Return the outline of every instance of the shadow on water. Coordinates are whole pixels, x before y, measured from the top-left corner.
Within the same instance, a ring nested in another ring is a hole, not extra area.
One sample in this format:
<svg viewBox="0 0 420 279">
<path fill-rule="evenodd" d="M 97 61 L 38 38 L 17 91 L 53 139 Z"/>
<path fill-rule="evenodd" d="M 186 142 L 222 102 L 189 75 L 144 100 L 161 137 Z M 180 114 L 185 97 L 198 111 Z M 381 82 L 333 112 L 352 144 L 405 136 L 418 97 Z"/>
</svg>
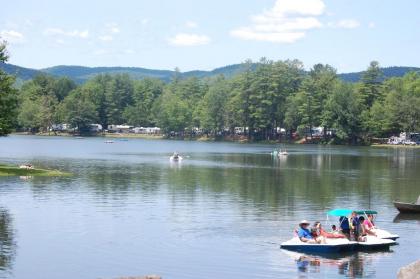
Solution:
<svg viewBox="0 0 420 279">
<path fill-rule="evenodd" d="M 15 233 L 13 227 L 13 222 L 12 218 L 9 213 L 6 209 L 0 208 L 0 278 L 7 277 L 11 273 L 16 253 Z"/>
</svg>

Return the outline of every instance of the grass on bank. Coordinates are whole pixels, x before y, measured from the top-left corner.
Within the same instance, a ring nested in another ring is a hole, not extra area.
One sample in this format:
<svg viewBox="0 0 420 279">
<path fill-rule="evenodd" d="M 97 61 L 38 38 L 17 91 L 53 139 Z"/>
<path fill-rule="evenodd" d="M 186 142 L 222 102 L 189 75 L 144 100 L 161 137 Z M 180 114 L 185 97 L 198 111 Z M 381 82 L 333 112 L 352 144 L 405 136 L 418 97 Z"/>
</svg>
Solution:
<svg viewBox="0 0 420 279">
<path fill-rule="evenodd" d="M 71 176 L 72 174 L 67 172 L 63 172 L 58 170 L 38 169 L 37 168 L 29 169 L 22 169 L 17 166 L 4 165 L 0 165 L 0 176 L 41 176 L 46 177 L 67 176 Z"/>
</svg>

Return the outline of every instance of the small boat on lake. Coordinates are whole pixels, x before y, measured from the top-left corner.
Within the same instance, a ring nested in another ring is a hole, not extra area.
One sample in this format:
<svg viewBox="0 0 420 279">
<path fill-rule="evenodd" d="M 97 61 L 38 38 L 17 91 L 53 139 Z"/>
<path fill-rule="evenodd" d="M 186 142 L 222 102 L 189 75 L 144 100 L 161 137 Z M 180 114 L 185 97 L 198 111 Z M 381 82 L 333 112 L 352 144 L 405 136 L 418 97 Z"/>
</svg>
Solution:
<svg viewBox="0 0 420 279">
<path fill-rule="evenodd" d="M 420 195 L 415 203 L 406 203 L 402 202 L 394 201 L 394 206 L 402 213 L 420 213 Z"/>
<path fill-rule="evenodd" d="M 34 166 L 31 164 L 22 164 L 24 165 L 20 165 L 19 168 L 21 169 L 25 169 L 29 170 L 34 169 Z"/>
<path fill-rule="evenodd" d="M 175 153 L 171 156 L 170 157 L 170 161 L 179 161 L 183 160 L 183 157 L 178 154 L 180 153 L 174 152 Z"/>
<path fill-rule="evenodd" d="M 280 248 L 293 251 L 308 253 L 321 254 L 340 253 L 344 252 L 363 251 L 384 251 L 389 250 L 389 246 L 397 244 L 394 240 L 388 239 L 383 239 L 373 236 L 367 236 L 365 241 L 350 241 L 344 238 L 326 238 L 326 243 L 312 243 L 302 242 L 299 237 L 295 237 L 285 242 L 281 243 Z"/>
<path fill-rule="evenodd" d="M 309 243 L 301 241 L 298 236 L 293 238 L 285 242 L 281 243 L 280 248 L 293 251 L 308 253 L 336 253 L 354 251 L 358 243 L 354 241 L 349 241 L 348 239 L 342 238 L 327 238 L 325 243 L 316 244 L 314 243 Z"/>
<path fill-rule="evenodd" d="M 281 150 L 278 152 L 278 156 L 286 156 L 290 154 L 285 150 Z"/>
<path fill-rule="evenodd" d="M 329 211 L 327 215 L 327 220 L 328 218 L 328 214 L 329 216 L 344 217 L 348 217 L 353 213 L 351 212 L 356 212 L 358 216 L 359 215 L 364 215 L 365 220 L 369 219 L 367 215 L 377 215 L 378 213 L 377 211 L 371 210 L 361 210 L 341 209 L 335 209 L 330 211 Z M 399 236 L 395 234 L 393 234 L 383 229 L 382 229 L 375 227 L 375 228 L 371 230 L 376 233 L 377 238 L 384 239 L 394 240 L 394 241 L 399 238 Z"/>
<path fill-rule="evenodd" d="M 282 150 L 284 149 L 274 149 L 270 154 L 273 156 L 280 157 L 289 155 L 289 154 L 286 149 Z"/>
<path fill-rule="evenodd" d="M 103 142 L 109 144 L 114 143 L 114 141 L 112 140 L 107 140 Z"/>
</svg>

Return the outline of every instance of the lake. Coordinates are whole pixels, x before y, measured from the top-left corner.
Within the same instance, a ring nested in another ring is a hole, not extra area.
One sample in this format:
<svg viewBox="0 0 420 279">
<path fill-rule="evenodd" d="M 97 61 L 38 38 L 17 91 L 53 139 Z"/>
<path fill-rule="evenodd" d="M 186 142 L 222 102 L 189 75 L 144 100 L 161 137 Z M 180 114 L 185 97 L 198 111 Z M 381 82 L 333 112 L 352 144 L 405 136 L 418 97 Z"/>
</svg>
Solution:
<svg viewBox="0 0 420 279">
<path fill-rule="evenodd" d="M 106 143 L 104 138 L 84 138 L 20 136 L 13 135 L 0 139 L 0 162 L 13 164 L 32 163 L 37 167 L 58 169 L 74 173 L 72 177 L 0 177 L 0 278 L 109 278 L 158 274 L 165 279 L 234 278 L 343 278 L 347 277 L 394 278 L 400 267 L 420 258 L 420 219 L 399 215 L 391 202 L 395 199 L 413 202 L 420 193 L 420 149 L 329 146 L 313 145 L 283 145 L 290 155 L 280 159 L 274 158 L 269 154 L 276 145 L 129 139 Z M 363 253 L 328 258 L 307 256 L 298 259 L 281 250 L 279 244 L 293 237 L 293 230 L 301 219 L 326 223 L 326 211 L 342 207 L 379 210 L 377 225 L 400 235 L 399 245 L 392 246 L 389 252 Z M 179 163 L 169 161 L 169 157 L 175 150 L 184 155 L 186 159 Z"/>
</svg>

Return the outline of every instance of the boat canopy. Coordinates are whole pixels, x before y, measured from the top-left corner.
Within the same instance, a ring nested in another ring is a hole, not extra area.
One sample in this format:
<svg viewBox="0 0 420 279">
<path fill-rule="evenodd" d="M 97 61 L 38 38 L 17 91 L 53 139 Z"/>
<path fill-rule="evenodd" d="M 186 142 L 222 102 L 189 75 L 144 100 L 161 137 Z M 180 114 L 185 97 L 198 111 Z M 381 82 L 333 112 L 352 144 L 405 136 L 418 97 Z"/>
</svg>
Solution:
<svg viewBox="0 0 420 279">
<path fill-rule="evenodd" d="M 328 215 L 335 216 L 349 216 L 354 210 L 358 215 L 365 214 L 377 214 L 377 211 L 371 210 L 360 210 L 342 209 L 335 209 L 328 212 Z"/>
</svg>

